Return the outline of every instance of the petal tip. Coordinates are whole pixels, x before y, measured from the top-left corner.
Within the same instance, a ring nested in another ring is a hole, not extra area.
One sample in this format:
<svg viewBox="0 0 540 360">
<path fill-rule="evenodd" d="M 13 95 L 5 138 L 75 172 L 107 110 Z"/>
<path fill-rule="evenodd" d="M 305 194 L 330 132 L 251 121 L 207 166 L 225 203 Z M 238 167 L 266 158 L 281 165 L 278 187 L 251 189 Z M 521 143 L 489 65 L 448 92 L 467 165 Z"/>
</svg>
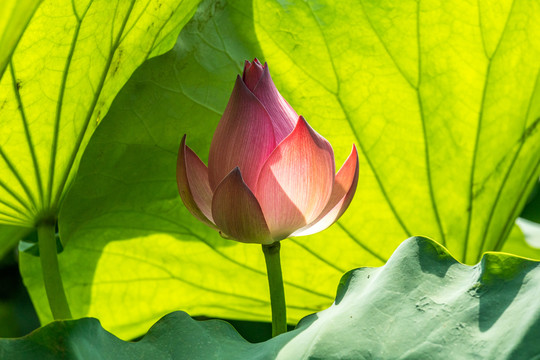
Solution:
<svg viewBox="0 0 540 360">
<path fill-rule="evenodd" d="M 216 224 L 219 228 L 221 232 L 231 238 L 241 242 L 265 244 L 273 241 L 261 208 L 259 203 L 255 196 L 243 180 L 239 167 L 235 167 L 220 183 L 216 189 L 212 203 L 212 214 Z"/>
<path fill-rule="evenodd" d="M 334 155 L 333 153 L 333 149 L 330 143 L 321 135 L 317 131 L 312 128 L 304 117 L 300 115 L 298 118 L 295 128 L 294 127 L 293 132 L 298 132 L 308 134 L 315 143 L 319 148 L 325 149 L 331 153 L 332 159 Z"/>
<path fill-rule="evenodd" d="M 358 151 L 356 145 L 353 143 L 350 155 L 348 156 L 354 156 L 354 157 L 356 160 L 356 165 L 358 168 L 358 161 L 359 156 L 358 155 Z"/>
<path fill-rule="evenodd" d="M 186 146 L 186 140 L 187 134 L 184 134 L 181 139 L 180 145 L 180 149 L 185 146 Z"/>
<path fill-rule="evenodd" d="M 243 182 L 244 182 L 243 179 L 240 169 L 237 165 L 232 171 L 231 169 L 231 175 L 237 177 L 239 177 L 242 181 Z"/>
</svg>

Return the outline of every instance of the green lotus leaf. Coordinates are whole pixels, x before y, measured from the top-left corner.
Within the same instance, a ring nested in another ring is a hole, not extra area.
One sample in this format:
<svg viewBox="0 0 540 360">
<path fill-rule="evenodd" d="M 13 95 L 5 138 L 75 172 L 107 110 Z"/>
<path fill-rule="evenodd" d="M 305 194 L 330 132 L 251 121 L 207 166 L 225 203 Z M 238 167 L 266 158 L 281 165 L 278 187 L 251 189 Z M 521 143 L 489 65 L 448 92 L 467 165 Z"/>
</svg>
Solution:
<svg viewBox="0 0 540 360">
<path fill-rule="evenodd" d="M 0 45 L 4 45 L 0 59 L 0 70 L 4 69 L 4 62 L 10 62 L 0 82 L 0 122 L 2 126 L 0 143 L 0 224 L 30 228 L 47 218 L 56 218 L 64 197 L 76 172 L 80 158 L 91 135 L 107 112 L 111 102 L 135 69 L 145 60 L 169 50 L 173 45 L 180 30 L 194 12 L 198 1 L 181 1 L 155 2 L 147 0 L 136 1 L 80 0 L 44 1 L 28 23 L 36 4 L 26 0 L 15 4 L 12 0 L 4 4 L 0 22 Z M 10 55 L 20 35 L 16 50 Z"/>
<path fill-rule="evenodd" d="M 0 5 L 0 80 L 10 60 L 12 54 L 15 49 L 22 34 L 25 30 L 36 9 L 43 0 L 4 0 Z"/>
</svg>

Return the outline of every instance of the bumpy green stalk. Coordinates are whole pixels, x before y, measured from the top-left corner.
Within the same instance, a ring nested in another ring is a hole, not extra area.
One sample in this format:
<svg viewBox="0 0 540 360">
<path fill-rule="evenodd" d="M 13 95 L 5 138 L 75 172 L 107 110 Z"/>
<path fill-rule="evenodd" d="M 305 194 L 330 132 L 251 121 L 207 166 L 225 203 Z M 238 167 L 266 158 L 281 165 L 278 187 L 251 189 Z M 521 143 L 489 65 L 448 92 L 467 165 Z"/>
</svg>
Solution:
<svg viewBox="0 0 540 360">
<path fill-rule="evenodd" d="M 272 318 L 272 338 L 287 331 L 286 312 L 286 307 L 283 282 L 280 260 L 280 243 L 279 241 L 269 245 L 262 245 L 263 252 L 265 257 L 268 278 L 270 294 Z"/>
<path fill-rule="evenodd" d="M 40 255 L 44 284 L 49 304 L 54 320 L 67 319 L 71 319 L 72 317 L 64 290 L 58 263 L 55 233 L 55 225 L 51 222 L 45 222 L 38 226 L 38 238 Z"/>
</svg>

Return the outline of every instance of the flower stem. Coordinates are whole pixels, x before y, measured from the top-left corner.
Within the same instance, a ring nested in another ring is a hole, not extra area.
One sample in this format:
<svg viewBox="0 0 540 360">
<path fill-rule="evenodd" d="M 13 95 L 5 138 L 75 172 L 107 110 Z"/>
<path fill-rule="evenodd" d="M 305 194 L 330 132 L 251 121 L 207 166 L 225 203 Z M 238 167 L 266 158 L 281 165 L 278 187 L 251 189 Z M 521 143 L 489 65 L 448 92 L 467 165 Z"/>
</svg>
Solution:
<svg viewBox="0 0 540 360">
<path fill-rule="evenodd" d="M 280 260 L 280 243 L 279 241 L 269 245 L 262 245 L 263 252 L 265 257 L 268 278 L 270 294 L 272 318 L 272 338 L 287 331 L 286 312 L 286 307 L 283 282 Z"/>
<path fill-rule="evenodd" d="M 56 239 L 55 236 L 55 224 L 52 222 L 44 222 L 38 226 L 38 239 L 43 278 L 46 292 L 49 304 L 54 320 L 65 319 L 71 319 L 72 317 L 64 290 L 58 263 Z"/>
</svg>

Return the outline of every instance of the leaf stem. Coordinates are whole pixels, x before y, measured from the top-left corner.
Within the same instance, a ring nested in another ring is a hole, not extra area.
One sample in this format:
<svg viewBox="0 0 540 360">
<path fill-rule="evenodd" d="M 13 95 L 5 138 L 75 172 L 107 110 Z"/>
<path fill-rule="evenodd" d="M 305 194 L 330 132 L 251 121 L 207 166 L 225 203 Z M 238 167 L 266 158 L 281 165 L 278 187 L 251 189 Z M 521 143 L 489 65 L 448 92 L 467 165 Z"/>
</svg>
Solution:
<svg viewBox="0 0 540 360">
<path fill-rule="evenodd" d="M 72 317 L 68 304 L 62 281 L 58 263 L 56 239 L 55 234 L 55 222 L 48 221 L 38 225 L 38 239 L 43 278 L 46 292 L 49 304 L 54 320 L 65 319 L 71 319 Z"/>
<path fill-rule="evenodd" d="M 270 294 L 272 318 L 272 338 L 287 331 L 286 311 L 286 307 L 283 282 L 280 259 L 280 242 L 278 241 L 269 245 L 262 245 L 263 252 L 265 257 L 268 278 Z"/>
</svg>

